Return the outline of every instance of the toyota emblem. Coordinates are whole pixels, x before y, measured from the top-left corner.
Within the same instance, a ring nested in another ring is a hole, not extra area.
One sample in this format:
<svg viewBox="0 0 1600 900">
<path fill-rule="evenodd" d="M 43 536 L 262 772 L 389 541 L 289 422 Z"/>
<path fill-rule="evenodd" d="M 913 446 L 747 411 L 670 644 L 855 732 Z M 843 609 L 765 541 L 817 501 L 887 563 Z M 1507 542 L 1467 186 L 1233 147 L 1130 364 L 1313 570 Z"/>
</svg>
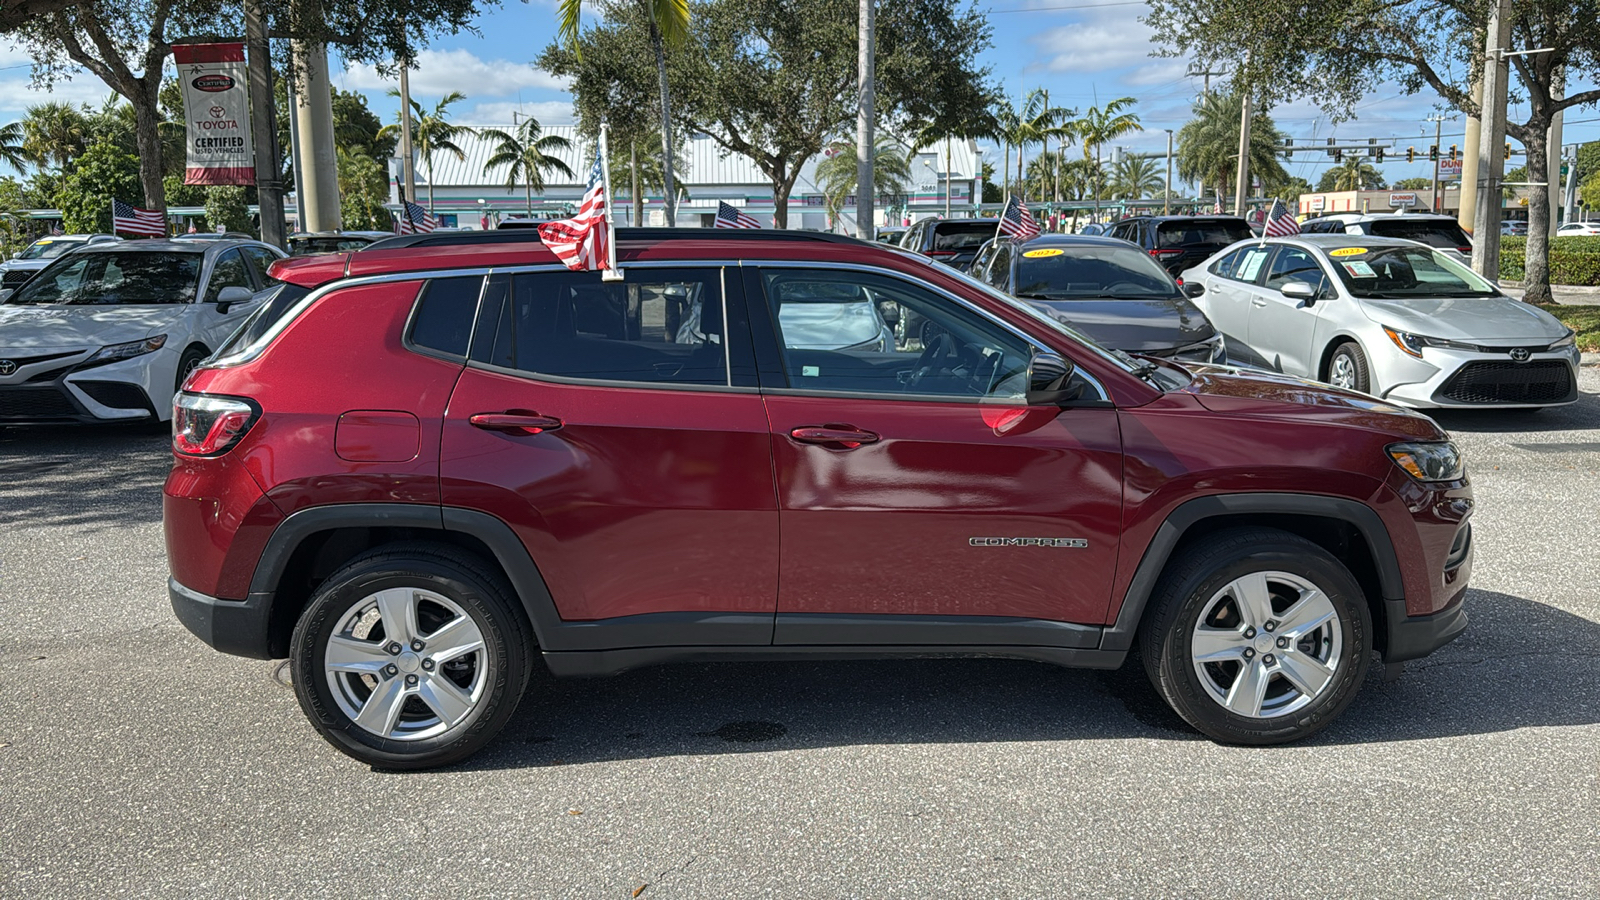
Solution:
<svg viewBox="0 0 1600 900">
<path fill-rule="evenodd" d="M 1528 361 L 1531 355 L 1529 349 L 1518 347 L 1510 350 L 1510 357 L 1517 362 L 1524 362 Z"/>
<path fill-rule="evenodd" d="M 0 361 L 0 376 L 8 376 L 14 373 L 18 369 L 18 364 L 12 360 L 6 359 Z"/>
</svg>

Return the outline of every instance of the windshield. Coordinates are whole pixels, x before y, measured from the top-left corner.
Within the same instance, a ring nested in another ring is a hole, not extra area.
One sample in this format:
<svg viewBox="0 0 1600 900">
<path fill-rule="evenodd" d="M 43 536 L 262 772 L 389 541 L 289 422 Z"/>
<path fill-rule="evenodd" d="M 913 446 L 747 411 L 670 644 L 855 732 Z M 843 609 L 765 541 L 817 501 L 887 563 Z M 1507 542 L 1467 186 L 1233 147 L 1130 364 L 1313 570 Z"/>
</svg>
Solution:
<svg viewBox="0 0 1600 900">
<path fill-rule="evenodd" d="M 1397 247 L 1342 247 L 1329 252 L 1334 269 L 1349 292 L 1357 298 L 1390 299 L 1490 296 L 1502 296 L 1497 288 L 1470 270 L 1446 256 L 1428 248 L 1415 246 Z"/>
<path fill-rule="evenodd" d="M 55 261 L 6 300 L 7 304 L 115 305 L 192 303 L 197 292 L 202 255 L 198 253 L 159 252 L 135 253 L 83 252 Z"/>
<path fill-rule="evenodd" d="M 70 241 L 51 239 L 40 239 L 22 251 L 17 258 L 25 260 L 42 259 L 52 259 L 60 256 L 75 247 L 83 246 L 83 241 Z"/>
<path fill-rule="evenodd" d="M 1225 219 L 1191 219 L 1161 222 L 1156 228 L 1156 247 L 1161 248 L 1206 245 L 1224 246 L 1251 238 L 1253 234 L 1247 223 L 1241 220 Z"/>
<path fill-rule="evenodd" d="M 292 256 L 302 256 L 328 254 L 359 250 L 372 243 L 372 239 L 346 236 L 328 237 L 298 238 L 290 240 L 290 251 Z"/>
<path fill-rule="evenodd" d="M 1373 221 L 1368 224 L 1369 233 L 1376 236 L 1406 239 L 1421 242 L 1433 247 L 1450 248 L 1467 248 L 1471 246 L 1470 240 L 1458 224 L 1443 220 L 1397 218 Z"/>
<path fill-rule="evenodd" d="M 1063 248 L 1047 247 L 1022 250 L 1017 263 L 1016 294 L 1065 300 L 1103 298 L 1126 299 L 1173 299 L 1179 296 L 1174 281 L 1148 254 L 1135 247 L 1083 245 Z"/>
<path fill-rule="evenodd" d="M 934 241 L 932 250 L 975 250 L 989 239 L 995 236 L 998 220 L 994 223 L 973 222 L 961 223 L 944 223 L 934 226 Z"/>
</svg>

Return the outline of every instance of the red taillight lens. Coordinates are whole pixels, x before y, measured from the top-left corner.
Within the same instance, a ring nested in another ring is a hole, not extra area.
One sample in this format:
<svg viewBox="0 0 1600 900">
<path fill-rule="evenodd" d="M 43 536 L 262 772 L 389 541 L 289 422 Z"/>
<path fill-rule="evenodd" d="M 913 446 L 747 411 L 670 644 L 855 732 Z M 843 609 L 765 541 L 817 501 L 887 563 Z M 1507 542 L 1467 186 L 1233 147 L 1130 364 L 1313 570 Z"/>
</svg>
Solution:
<svg viewBox="0 0 1600 900">
<path fill-rule="evenodd" d="M 253 403 L 237 398 L 209 396 L 189 393 L 179 393 L 174 399 L 173 432 L 173 449 L 176 454 L 200 457 L 217 456 L 227 452 L 245 435 L 259 416 L 259 409 Z"/>
<path fill-rule="evenodd" d="M 934 250 L 928 252 L 928 256 L 935 258 L 953 257 L 958 255 L 958 251 L 948 250 Z"/>
<path fill-rule="evenodd" d="M 1181 255 L 1184 252 L 1180 249 L 1169 249 L 1154 249 L 1149 251 L 1151 256 L 1159 259 Z"/>
<path fill-rule="evenodd" d="M 1455 248 L 1460 252 L 1464 254 L 1471 254 L 1474 249 L 1470 246 L 1462 246 Z"/>
</svg>

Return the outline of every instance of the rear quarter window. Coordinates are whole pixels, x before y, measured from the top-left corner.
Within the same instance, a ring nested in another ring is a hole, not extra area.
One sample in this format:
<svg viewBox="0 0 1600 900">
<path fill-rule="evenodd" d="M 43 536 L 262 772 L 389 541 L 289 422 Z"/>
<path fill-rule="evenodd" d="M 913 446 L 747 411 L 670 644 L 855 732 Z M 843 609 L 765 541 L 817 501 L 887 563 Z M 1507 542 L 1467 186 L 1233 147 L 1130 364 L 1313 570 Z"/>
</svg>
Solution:
<svg viewBox="0 0 1600 900">
<path fill-rule="evenodd" d="M 482 276 L 431 279 L 419 297 L 412 319 L 408 337 L 413 345 L 450 356 L 465 358 L 483 284 Z"/>
</svg>

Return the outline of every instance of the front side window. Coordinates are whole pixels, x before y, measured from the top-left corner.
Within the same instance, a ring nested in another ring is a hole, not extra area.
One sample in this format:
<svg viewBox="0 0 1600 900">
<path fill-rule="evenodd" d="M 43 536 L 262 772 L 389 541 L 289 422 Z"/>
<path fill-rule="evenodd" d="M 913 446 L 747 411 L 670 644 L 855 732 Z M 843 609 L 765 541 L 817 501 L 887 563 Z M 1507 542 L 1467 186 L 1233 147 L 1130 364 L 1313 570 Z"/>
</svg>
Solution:
<svg viewBox="0 0 1600 900">
<path fill-rule="evenodd" d="M 625 282 L 602 282 L 598 272 L 539 272 L 514 275 L 488 360 L 489 364 L 545 376 L 668 385 L 727 385 L 728 371 L 721 269 L 628 269 Z"/>
<path fill-rule="evenodd" d="M 241 253 L 237 249 L 224 252 L 217 260 L 213 268 L 205 297 L 205 302 L 215 302 L 219 299 L 222 289 L 228 287 L 242 287 L 253 290 L 247 265 Z"/>
<path fill-rule="evenodd" d="M 116 305 L 171 304 L 192 302 L 197 294 L 202 255 L 197 253 L 161 252 L 95 252 L 84 251 L 65 257 L 50 265 L 6 300 L 7 304 Z"/>
<path fill-rule="evenodd" d="M 996 287 L 1004 290 L 1007 283 L 1015 247 L 1008 241 L 996 243 L 996 248 L 989 265 L 987 281 Z"/>
<path fill-rule="evenodd" d="M 809 391 L 865 392 L 885 397 L 924 395 L 977 399 L 986 397 L 1023 398 L 1032 348 L 1027 341 L 951 299 L 909 282 L 876 273 L 769 269 L 762 273 L 764 292 L 779 336 L 788 388 Z M 924 324 L 899 341 L 887 323 L 890 319 L 913 319 Z"/>
<path fill-rule="evenodd" d="M 1266 287 L 1273 290 L 1281 290 L 1285 284 L 1295 281 L 1303 282 L 1311 285 L 1319 297 L 1325 293 L 1327 286 L 1327 277 L 1322 268 L 1309 252 L 1293 246 L 1281 246 L 1270 266 L 1265 283 Z"/>
</svg>

